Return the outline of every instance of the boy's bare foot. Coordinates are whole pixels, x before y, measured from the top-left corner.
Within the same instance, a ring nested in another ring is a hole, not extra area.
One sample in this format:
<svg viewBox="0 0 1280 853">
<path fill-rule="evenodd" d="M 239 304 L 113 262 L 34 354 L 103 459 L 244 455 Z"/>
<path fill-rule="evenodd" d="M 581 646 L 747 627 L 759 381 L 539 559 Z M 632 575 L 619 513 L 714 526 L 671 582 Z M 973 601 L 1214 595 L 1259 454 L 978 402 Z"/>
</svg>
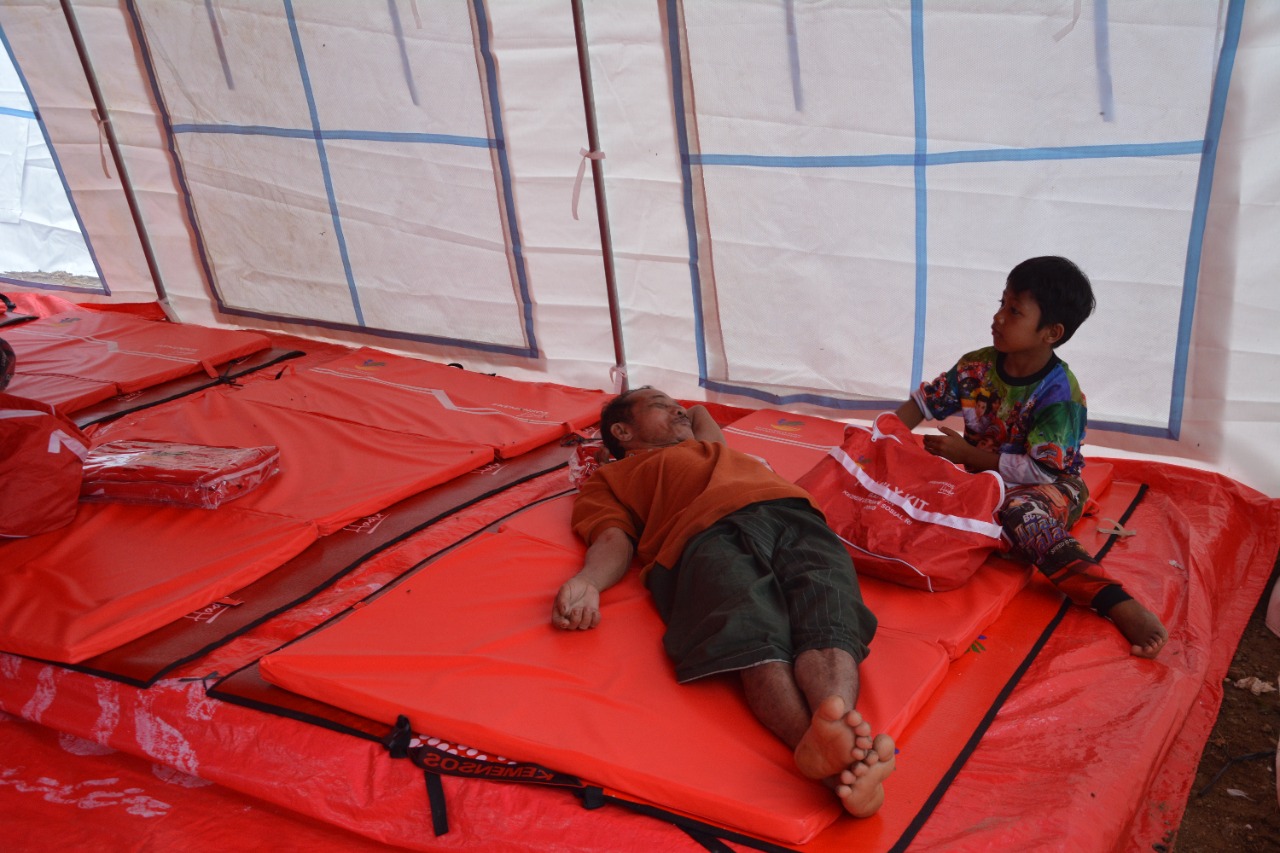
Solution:
<svg viewBox="0 0 1280 853">
<path fill-rule="evenodd" d="M 1107 618 L 1111 620 L 1132 645 L 1131 650 L 1133 655 L 1148 658 L 1155 658 L 1168 640 L 1168 633 L 1159 618 L 1136 600 L 1130 599 L 1116 604 L 1108 611 Z"/>
<path fill-rule="evenodd" d="M 896 765 L 894 741 L 887 735 L 882 733 L 874 738 L 872 749 L 868 750 L 864 758 L 853 764 L 841 773 L 835 791 L 846 810 L 855 817 L 867 817 L 877 812 L 885 800 L 884 781 L 894 770 Z"/>
<path fill-rule="evenodd" d="M 865 759 L 873 746 L 871 728 L 856 711 L 847 708 L 843 699 L 837 695 L 824 700 L 815 711 L 810 725 L 794 751 L 795 764 L 806 777 L 817 780 L 826 779 Z"/>
</svg>

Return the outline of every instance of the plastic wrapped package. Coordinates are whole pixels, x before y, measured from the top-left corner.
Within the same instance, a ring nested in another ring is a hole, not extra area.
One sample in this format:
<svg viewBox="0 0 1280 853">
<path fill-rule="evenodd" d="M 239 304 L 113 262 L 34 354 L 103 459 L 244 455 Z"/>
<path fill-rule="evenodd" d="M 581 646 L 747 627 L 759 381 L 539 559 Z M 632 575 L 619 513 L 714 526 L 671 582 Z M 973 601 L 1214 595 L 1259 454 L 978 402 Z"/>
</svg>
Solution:
<svg viewBox="0 0 1280 853">
<path fill-rule="evenodd" d="M 169 442 L 125 439 L 110 442 L 91 450 L 85 462 L 81 490 L 81 500 L 164 504 L 211 509 L 249 493 L 279 471 L 279 449 L 274 446 L 243 448 L 206 446 Z"/>
</svg>

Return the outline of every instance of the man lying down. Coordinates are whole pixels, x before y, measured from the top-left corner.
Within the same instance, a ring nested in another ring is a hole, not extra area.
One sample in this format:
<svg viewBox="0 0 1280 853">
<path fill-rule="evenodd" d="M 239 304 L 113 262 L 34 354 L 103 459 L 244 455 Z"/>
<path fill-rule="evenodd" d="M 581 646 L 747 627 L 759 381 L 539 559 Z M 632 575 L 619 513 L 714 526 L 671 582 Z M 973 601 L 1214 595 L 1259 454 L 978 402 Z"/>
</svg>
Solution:
<svg viewBox="0 0 1280 853">
<path fill-rule="evenodd" d="M 602 410 L 601 431 L 606 447 L 619 461 L 601 467 L 582 487 L 573 510 L 573 528 L 589 545 L 581 571 L 562 585 L 553 603 L 553 625 L 568 630 L 594 629 L 600 622 L 600 593 L 621 580 L 637 550 L 644 568 L 646 584 L 667 627 L 663 641 L 681 683 L 720 673 L 738 672 L 751 712 L 792 749 L 799 772 L 830 787 L 848 812 L 861 818 L 877 812 L 884 799 L 883 782 L 894 769 L 895 744 L 887 734 L 876 734 L 855 709 L 859 668 L 876 629 L 876 619 L 863 603 L 849 555 L 806 493 L 749 456 L 726 446 L 721 430 L 702 405 L 687 410 L 663 392 L 646 386 L 615 397 Z"/>
</svg>

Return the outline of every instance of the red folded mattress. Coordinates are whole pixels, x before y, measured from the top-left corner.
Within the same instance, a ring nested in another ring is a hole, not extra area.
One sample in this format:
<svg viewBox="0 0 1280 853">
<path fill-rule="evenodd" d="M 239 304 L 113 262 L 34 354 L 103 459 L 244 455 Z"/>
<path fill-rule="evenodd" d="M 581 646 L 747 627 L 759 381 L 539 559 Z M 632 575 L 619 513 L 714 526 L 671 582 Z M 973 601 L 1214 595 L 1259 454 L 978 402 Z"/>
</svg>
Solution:
<svg viewBox="0 0 1280 853">
<path fill-rule="evenodd" d="M 74 524 L 47 534 L 0 543 L 0 650 L 67 663 L 76 663 L 160 627 L 244 586 L 303 550 L 317 538 L 315 524 L 234 505 L 215 510 L 116 504 L 82 504 Z"/>
<path fill-rule="evenodd" d="M 73 411 L 117 394 L 129 393 L 197 372 L 269 348 L 269 339 L 258 333 L 145 320 L 126 314 L 77 309 L 34 320 L 6 331 L 5 337 L 17 353 L 17 371 L 8 392 L 54 404 L 64 411 Z"/>
<path fill-rule="evenodd" d="M 397 356 L 370 349 L 360 349 L 318 367 L 294 373 L 274 383 L 259 383 L 242 391 L 243 398 L 341 419 L 375 423 L 389 430 L 493 447 L 501 458 L 510 458 L 596 422 L 607 396 L 600 392 L 547 383 L 522 382 L 468 371 L 418 359 Z"/>
<path fill-rule="evenodd" d="M 428 438 L 246 400 L 240 392 L 206 394 L 105 425 L 94 434 L 95 446 L 122 439 L 183 442 L 189 444 L 234 447 L 278 446 L 280 453 L 280 473 L 238 502 L 239 506 L 289 517 L 314 521 L 323 536 L 406 497 L 493 461 L 490 447 Z"/>
</svg>

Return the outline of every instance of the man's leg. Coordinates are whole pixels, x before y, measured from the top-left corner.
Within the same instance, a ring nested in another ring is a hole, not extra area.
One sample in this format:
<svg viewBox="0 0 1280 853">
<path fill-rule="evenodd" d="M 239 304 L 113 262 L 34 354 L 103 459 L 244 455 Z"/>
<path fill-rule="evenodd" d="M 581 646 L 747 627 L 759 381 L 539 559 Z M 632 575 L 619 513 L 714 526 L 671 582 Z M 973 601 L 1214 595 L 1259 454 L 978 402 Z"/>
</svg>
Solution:
<svg viewBox="0 0 1280 853">
<path fill-rule="evenodd" d="M 894 742 L 885 734 L 873 738 L 870 725 L 853 709 L 857 691 L 857 666 L 851 655 L 841 649 L 821 649 L 802 652 L 794 665 L 774 661 L 740 671 L 748 705 L 756 717 L 793 750 L 797 766 L 804 775 L 822 782 L 837 793 L 847 811 L 858 817 L 874 814 L 884 800 L 883 780 L 894 770 Z"/>
</svg>

